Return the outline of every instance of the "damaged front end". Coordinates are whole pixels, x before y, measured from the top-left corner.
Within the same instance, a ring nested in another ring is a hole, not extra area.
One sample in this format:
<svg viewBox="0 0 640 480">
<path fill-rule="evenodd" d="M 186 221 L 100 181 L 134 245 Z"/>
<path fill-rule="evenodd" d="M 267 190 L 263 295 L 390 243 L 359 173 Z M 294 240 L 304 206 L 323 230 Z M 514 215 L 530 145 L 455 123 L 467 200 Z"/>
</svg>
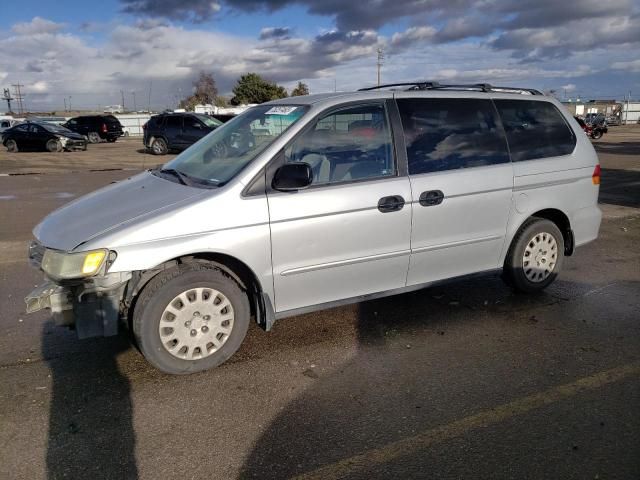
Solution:
<svg viewBox="0 0 640 480">
<path fill-rule="evenodd" d="M 56 324 L 75 328 L 80 339 L 98 336 L 111 336 L 117 334 L 121 308 L 121 302 L 131 274 L 127 272 L 108 273 L 108 267 L 115 259 L 115 253 L 107 250 L 98 250 L 87 252 L 67 253 L 49 249 L 34 241 L 29 247 L 29 258 L 31 265 L 45 272 L 45 283 L 34 290 L 25 298 L 28 313 L 49 309 Z"/>
<path fill-rule="evenodd" d="M 67 137 L 63 135 L 58 135 L 57 138 L 62 149 L 66 151 L 79 150 L 87 150 L 87 141 L 83 139 L 76 139 Z"/>
</svg>

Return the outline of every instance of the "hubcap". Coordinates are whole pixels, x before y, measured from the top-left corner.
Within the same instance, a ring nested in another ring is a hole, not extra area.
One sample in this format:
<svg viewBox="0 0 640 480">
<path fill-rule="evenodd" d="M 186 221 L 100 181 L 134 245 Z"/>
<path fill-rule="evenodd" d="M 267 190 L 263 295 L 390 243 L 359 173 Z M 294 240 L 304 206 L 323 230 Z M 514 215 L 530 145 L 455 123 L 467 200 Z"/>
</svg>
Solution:
<svg viewBox="0 0 640 480">
<path fill-rule="evenodd" d="M 556 240 L 554 236 L 546 232 L 540 232 L 530 239 L 524 251 L 523 258 L 523 270 L 528 280 L 535 283 L 541 282 L 548 278 L 554 270 L 557 260 L 558 253 Z"/>
<path fill-rule="evenodd" d="M 185 291 L 177 296 L 167 305 L 162 314 L 159 326 L 159 334 L 164 348 L 175 357 L 182 359 L 194 360 L 208 357 L 220 349 L 228 339 L 233 328 L 234 318 L 234 312 L 232 304 L 224 294 L 212 288 L 196 288 Z"/>
</svg>

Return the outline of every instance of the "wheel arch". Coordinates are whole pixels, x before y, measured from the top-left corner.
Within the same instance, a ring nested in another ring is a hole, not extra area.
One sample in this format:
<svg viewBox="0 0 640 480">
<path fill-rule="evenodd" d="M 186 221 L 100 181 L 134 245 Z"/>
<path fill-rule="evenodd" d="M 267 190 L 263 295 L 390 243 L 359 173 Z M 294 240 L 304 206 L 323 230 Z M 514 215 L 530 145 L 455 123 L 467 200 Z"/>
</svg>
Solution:
<svg viewBox="0 0 640 480">
<path fill-rule="evenodd" d="M 260 281 L 256 274 L 246 263 L 231 255 L 214 252 L 199 252 L 186 255 L 182 255 L 166 261 L 150 269 L 132 272 L 132 278 L 129 282 L 125 294 L 124 301 L 129 321 L 131 320 L 136 301 L 147 284 L 157 275 L 163 271 L 181 264 L 192 263 L 203 263 L 220 269 L 234 279 L 247 294 L 251 308 L 251 313 L 260 327 L 269 332 L 275 320 L 275 315 L 269 295 L 264 292 Z"/>
<path fill-rule="evenodd" d="M 564 247 L 564 256 L 570 256 L 573 254 L 575 247 L 575 243 L 574 236 L 569 217 L 565 212 L 557 208 L 545 208 L 536 211 L 525 217 L 523 217 L 518 227 L 514 230 L 509 242 L 506 246 L 505 256 L 510 247 L 517 232 L 520 231 L 523 225 L 532 218 L 540 218 L 548 220 L 554 223 L 559 229 L 563 235 Z"/>
</svg>

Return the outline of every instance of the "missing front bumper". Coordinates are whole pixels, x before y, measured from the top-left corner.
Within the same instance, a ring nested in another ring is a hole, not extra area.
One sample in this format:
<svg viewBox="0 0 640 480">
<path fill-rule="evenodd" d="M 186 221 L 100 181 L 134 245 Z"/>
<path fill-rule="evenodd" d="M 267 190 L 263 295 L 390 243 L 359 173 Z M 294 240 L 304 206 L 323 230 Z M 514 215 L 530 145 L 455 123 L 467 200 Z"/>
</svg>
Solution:
<svg viewBox="0 0 640 480">
<path fill-rule="evenodd" d="M 120 302 L 124 285 L 120 284 L 110 289 L 103 289 L 99 291 L 88 289 L 86 285 L 72 286 L 63 286 L 47 281 L 46 283 L 33 290 L 25 299 L 27 313 L 32 313 L 44 309 L 50 309 L 55 325 L 74 327 L 80 339 L 103 336 L 112 336 L 117 334 L 120 315 Z"/>
</svg>

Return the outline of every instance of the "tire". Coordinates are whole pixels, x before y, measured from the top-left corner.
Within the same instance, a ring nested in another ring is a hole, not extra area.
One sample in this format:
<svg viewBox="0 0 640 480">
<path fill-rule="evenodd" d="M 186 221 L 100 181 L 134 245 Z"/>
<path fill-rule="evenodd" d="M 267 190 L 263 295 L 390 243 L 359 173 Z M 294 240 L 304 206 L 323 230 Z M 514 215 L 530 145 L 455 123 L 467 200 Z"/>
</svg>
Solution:
<svg viewBox="0 0 640 480">
<path fill-rule="evenodd" d="M 8 151 L 13 153 L 17 153 L 19 150 L 16 140 L 10 139 L 5 142 L 5 145 Z"/>
<path fill-rule="evenodd" d="M 47 151 L 52 153 L 57 152 L 61 152 L 63 149 L 62 145 L 59 140 L 56 140 L 52 139 L 48 141 L 47 140 L 46 147 Z"/>
<path fill-rule="evenodd" d="M 107 142 L 109 143 L 113 143 L 116 142 L 117 138 L 107 138 Z"/>
<path fill-rule="evenodd" d="M 188 374 L 213 368 L 223 363 L 237 351 L 245 337 L 250 322 L 250 308 L 248 296 L 233 279 L 220 269 L 201 263 L 183 264 L 160 273 L 145 286 L 136 302 L 132 323 L 135 340 L 140 350 L 150 364 L 163 372 L 171 374 Z M 218 306 L 228 301 L 228 305 L 219 310 Z"/>
<path fill-rule="evenodd" d="M 562 233 L 554 223 L 548 220 L 536 217 L 532 217 L 523 224 L 513 239 L 505 260 L 503 277 L 508 284 L 518 291 L 528 293 L 541 291 L 550 285 L 556 278 L 562 267 L 564 256 L 564 241 Z"/>
<path fill-rule="evenodd" d="M 100 143 L 101 139 L 101 138 L 98 132 L 89 132 L 87 137 L 89 142 L 92 143 Z"/>
<path fill-rule="evenodd" d="M 603 132 L 602 131 L 598 129 L 599 130 L 594 130 L 592 133 L 592 138 L 595 139 L 599 139 L 603 136 Z"/>
<path fill-rule="evenodd" d="M 151 146 L 151 150 L 154 155 L 164 155 L 168 153 L 168 147 L 166 141 L 162 138 L 155 138 L 152 143 Z"/>
</svg>

